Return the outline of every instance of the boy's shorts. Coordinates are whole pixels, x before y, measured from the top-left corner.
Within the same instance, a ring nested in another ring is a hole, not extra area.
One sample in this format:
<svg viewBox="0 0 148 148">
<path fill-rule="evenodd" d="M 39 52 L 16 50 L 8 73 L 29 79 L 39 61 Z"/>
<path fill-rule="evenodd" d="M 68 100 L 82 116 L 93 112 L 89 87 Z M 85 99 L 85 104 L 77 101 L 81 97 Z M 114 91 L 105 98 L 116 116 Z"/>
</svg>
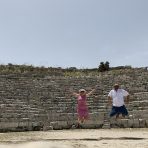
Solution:
<svg viewBox="0 0 148 148">
<path fill-rule="evenodd" d="M 122 114 L 124 116 L 128 115 L 128 112 L 124 104 L 123 106 L 119 107 L 112 106 L 112 109 L 110 113 L 110 117 L 111 117 L 118 114 Z"/>
</svg>

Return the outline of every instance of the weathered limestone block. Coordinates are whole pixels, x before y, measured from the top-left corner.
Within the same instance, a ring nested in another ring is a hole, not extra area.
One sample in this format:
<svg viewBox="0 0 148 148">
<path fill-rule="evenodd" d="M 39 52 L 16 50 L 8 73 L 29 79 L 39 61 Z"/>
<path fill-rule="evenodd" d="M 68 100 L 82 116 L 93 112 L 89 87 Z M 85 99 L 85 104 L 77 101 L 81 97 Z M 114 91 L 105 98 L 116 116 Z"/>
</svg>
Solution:
<svg viewBox="0 0 148 148">
<path fill-rule="evenodd" d="M 53 126 L 51 126 L 49 121 L 47 121 L 43 123 L 43 131 L 53 130 Z"/>
<path fill-rule="evenodd" d="M 127 128 L 128 128 L 128 119 L 121 119 L 121 123 L 122 127 Z"/>
<path fill-rule="evenodd" d="M 104 112 L 99 112 L 101 113 L 90 113 L 89 116 L 90 116 L 90 120 L 97 121 L 104 121 Z"/>
<path fill-rule="evenodd" d="M 9 119 L 4 117 L 1 119 L 1 122 L 7 122 L 5 123 L 9 122 Z"/>
<path fill-rule="evenodd" d="M 50 126 L 52 126 L 54 130 L 58 130 L 63 128 L 59 126 L 57 121 L 53 122 L 50 122 Z"/>
<path fill-rule="evenodd" d="M 43 126 L 43 131 L 53 130 L 53 127 L 51 126 Z"/>
<path fill-rule="evenodd" d="M 24 122 L 19 122 L 18 125 L 18 127 L 27 127 L 28 125 L 28 121 L 22 121 Z"/>
<path fill-rule="evenodd" d="M 148 127 L 148 119 L 146 119 L 146 127 Z"/>
<path fill-rule="evenodd" d="M 0 104 L 0 108 L 2 111 L 5 107 L 6 109 L 6 104 Z"/>
<path fill-rule="evenodd" d="M 82 125 L 81 123 L 82 128 L 95 128 L 93 129 L 97 128 L 101 128 L 103 125 L 103 120 L 101 121 L 96 121 L 98 120 L 92 121 L 94 120 L 87 120 L 89 121 L 85 121 Z"/>
<path fill-rule="evenodd" d="M 134 126 L 134 120 L 133 119 L 129 119 L 128 122 L 128 127 L 131 128 Z"/>
<path fill-rule="evenodd" d="M 142 128 L 146 127 L 146 120 L 144 119 L 139 119 L 139 127 Z"/>
<path fill-rule="evenodd" d="M 32 121 L 28 121 L 28 127 L 32 127 L 31 128 L 33 127 L 33 122 Z"/>
<path fill-rule="evenodd" d="M 51 121 L 55 121 L 58 120 L 59 116 L 59 114 L 55 113 L 50 113 L 48 114 L 47 115 L 47 119 Z"/>
<path fill-rule="evenodd" d="M 71 120 L 67 121 L 67 123 L 68 127 L 72 127 L 72 125 L 76 125 L 78 123 L 77 119 L 75 120 Z"/>
<path fill-rule="evenodd" d="M 143 112 L 140 110 L 136 111 L 138 110 L 134 110 L 133 112 L 133 116 L 134 120 L 136 118 L 142 118 Z"/>
<path fill-rule="evenodd" d="M 33 122 L 32 123 L 32 127 L 36 127 L 40 125 L 39 122 L 35 122 L 37 121 Z"/>
<path fill-rule="evenodd" d="M 18 126 L 19 123 L 17 122 L 10 122 L 12 123 L 8 122 L 0 122 L 0 129 L 13 128 L 19 127 Z"/>
<path fill-rule="evenodd" d="M 68 128 L 68 124 L 67 121 L 58 121 L 58 125 L 61 129 L 65 129 Z"/>
<path fill-rule="evenodd" d="M 141 117 L 144 119 L 148 119 L 148 110 L 143 110 L 145 111 L 142 111 Z"/>
<path fill-rule="evenodd" d="M 111 117 L 113 118 L 110 118 L 110 123 L 111 127 L 115 127 L 119 126 L 120 122 L 119 124 L 119 120 L 118 122 L 115 117 Z"/>
<path fill-rule="evenodd" d="M 120 128 L 121 127 L 122 128 L 126 128 L 126 118 L 124 122 L 123 120 L 125 119 L 115 119 L 116 123 L 115 122 L 115 127 Z"/>
<path fill-rule="evenodd" d="M 129 113 L 129 114 L 128 118 L 131 119 L 135 118 L 134 117 L 132 113 Z"/>
<path fill-rule="evenodd" d="M 58 119 L 56 120 L 63 121 L 67 121 L 68 119 L 67 113 L 60 113 Z"/>
<path fill-rule="evenodd" d="M 139 119 L 135 119 L 133 120 L 134 122 L 133 127 L 135 128 L 139 128 Z"/>
<path fill-rule="evenodd" d="M 77 120 L 77 115 L 78 117 L 77 113 L 67 113 L 67 117 L 68 121 L 71 120 Z"/>
</svg>

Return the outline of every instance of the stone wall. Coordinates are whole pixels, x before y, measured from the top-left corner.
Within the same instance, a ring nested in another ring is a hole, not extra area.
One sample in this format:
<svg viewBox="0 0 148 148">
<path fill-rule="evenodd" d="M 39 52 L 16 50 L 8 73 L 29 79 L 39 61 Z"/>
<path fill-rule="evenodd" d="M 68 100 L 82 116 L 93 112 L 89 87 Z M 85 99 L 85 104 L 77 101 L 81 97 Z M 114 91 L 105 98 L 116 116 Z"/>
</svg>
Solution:
<svg viewBox="0 0 148 148">
<path fill-rule="evenodd" d="M 61 129 L 67 129 L 72 128 L 77 121 L 76 106 L 76 98 L 71 95 L 71 91 L 77 92 L 81 88 L 85 88 L 88 92 L 96 85 L 98 85 L 96 91 L 93 95 L 88 98 L 88 103 L 90 115 L 90 119 L 86 123 L 81 126 L 84 128 L 99 128 L 122 127 L 148 127 L 148 70 L 144 69 L 131 69 L 127 70 L 118 70 L 101 73 L 95 76 L 83 76 L 75 77 L 53 76 L 49 75 L 41 76 L 37 76 L 29 74 L 10 74 L 0 75 L 0 131 L 19 131 L 38 130 Z M 129 91 L 131 100 L 127 107 L 129 111 L 129 116 L 125 119 L 120 120 L 116 121 L 114 118 L 110 119 L 108 115 L 111 108 L 107 106 L 107 95 L 112 88 L 114 83 L 119 83 L 121 87 Z"/>
</svg>

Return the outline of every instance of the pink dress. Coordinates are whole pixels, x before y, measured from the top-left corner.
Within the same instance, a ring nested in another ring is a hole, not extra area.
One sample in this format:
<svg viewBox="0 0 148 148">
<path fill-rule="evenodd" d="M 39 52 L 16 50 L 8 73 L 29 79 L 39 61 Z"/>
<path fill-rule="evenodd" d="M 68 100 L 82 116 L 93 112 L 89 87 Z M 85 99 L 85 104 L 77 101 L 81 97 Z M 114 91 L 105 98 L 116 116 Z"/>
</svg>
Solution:
<svg viewBox="0 0 148 148">
<path fill-rule="evenodd" d="M 78 117 L 81 118 L 87 119 L 89 117 L 88 108 L 86 100 L 86 95 L 82 96 L 79 95 L 77 99 L 78 105 L 77 104 L 77 109 Z"/>
</svg>

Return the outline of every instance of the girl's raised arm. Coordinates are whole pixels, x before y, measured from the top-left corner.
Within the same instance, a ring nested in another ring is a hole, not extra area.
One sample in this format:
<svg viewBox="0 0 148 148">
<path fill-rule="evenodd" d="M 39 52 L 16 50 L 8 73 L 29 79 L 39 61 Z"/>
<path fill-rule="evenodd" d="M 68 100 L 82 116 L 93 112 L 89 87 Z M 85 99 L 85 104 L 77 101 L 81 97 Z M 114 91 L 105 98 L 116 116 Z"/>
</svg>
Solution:
<svg viewBox="0 0 148 148">
<path fill-rule="evenodd" d="M 88 93 L 85 95 L 90 96 L 92 94 L 93 94 L 97 87 L 97 84 L 94 89 L 93 89 Z"/>
<path fill-rule="evenodd" d="M 93 92 L 97 89 L 94 89 L 92 90 L 88 93 L 85 95 L 90 96 L 92 93 L 93 95 Z"/>
<path fill-rule="evenodd" d="M 71 94 L 72 95 L 76 97 L 78 97 L 79 94 L 74 92 L 72 91 L 74 90 L 69 90 Z"/>
<path fill-rule="evenodd" d="M 73 92 L 72 95 L 76 97 L 80 96 L 79 95 L 78 93 Z"/>
</svg>

